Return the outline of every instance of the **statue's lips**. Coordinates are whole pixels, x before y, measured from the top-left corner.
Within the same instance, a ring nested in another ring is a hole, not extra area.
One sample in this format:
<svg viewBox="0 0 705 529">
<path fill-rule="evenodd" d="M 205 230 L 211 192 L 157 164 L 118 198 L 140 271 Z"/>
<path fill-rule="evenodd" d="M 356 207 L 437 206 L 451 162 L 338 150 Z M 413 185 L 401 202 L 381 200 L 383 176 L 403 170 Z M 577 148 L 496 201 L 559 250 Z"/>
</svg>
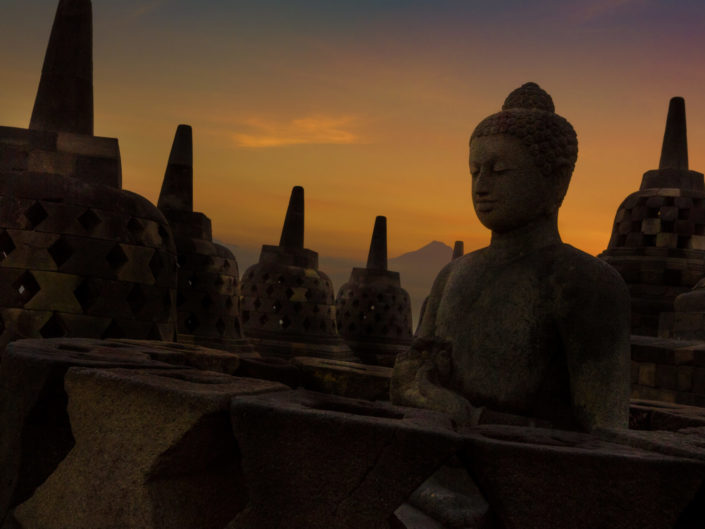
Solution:
<svg viewBox="0 0 705 529">
<path fill-rule="evenodd" d="M 475 207 L 477 211 L 491 211 L 494 207 L 497 201 L 495 200 L 490 200 L 484 199 L 482 200 L 475 200 Z"/>
</svg>

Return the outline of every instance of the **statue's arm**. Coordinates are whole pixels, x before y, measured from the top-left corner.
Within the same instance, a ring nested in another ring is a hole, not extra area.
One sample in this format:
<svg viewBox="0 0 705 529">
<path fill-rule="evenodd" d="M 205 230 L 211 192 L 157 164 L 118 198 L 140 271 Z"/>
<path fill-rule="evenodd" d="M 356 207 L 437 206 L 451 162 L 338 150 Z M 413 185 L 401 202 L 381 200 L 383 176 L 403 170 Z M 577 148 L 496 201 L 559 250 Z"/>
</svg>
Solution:
<svg viewBox="0 0 705 529">
<path fill-rule="evenodd" d="M 429 409 L 446 413 L 458 424 L 469 424 L 478 423 L 479 411 L 474 409 L 466 399 L 448 387 L 453 368 L 452 361 L 452 344 L 436 335 L 436 315 L 452 266 L 448 265 L 439 274 L 435 280 L 427 301 L 417 337 L 407 351 L 397 355 L 390 387 L 390 400 L 395 404 L 399 405 Z"/>
<path fill-rule="evenodd" d="M 570 380 L 570 388 L 573 411 L 578 427 L 587 431 L 599 428 L 626 428 L 628 424 L 630 387 L 630 297 L 626 285 L 619 274 L 606 263 L 593 261 L 585 276 L 568 279 L 559 289 L 557 313 L 561 338 L 564 347 Z"/>
</svg>

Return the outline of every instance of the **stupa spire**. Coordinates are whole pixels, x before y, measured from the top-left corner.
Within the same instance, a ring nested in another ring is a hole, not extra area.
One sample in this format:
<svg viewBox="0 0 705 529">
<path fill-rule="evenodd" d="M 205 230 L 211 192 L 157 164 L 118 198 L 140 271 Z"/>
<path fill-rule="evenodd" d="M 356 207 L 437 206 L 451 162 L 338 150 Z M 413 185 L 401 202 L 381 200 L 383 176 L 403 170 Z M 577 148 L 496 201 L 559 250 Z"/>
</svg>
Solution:
<svg viewBox="0 0 705 529">
<path fill-rule="evenodd" d="M 280 241 L 279 246 L 290 248 L 304 248 L 304 189 L 300 186 L 295 186 L 292 190 Z"/>
<path fill-rule="evenodd" d="M 455 241 L 452 257 L 452 261 L 464 255 L 464 242 L 462 241 Z"/>
<path fill-rule="evenodd" d="M 193 212 L 193 153 L 192 128 L 188 125 L 178 125 L 175 135 L 158 202 L 158 207 L 163 210 L 173 210 Z"/>
<path fill-rule="evenodd" d="M 670 101 L 660 160 L 659 169 L 671 169 L 688 170 L 687 126 L 686 125 L 685 102 L 682 97 L 673 97 Z"/>
<path fill-rule="evenodd" d="M 30 129 L 67 132 L 89 135 L 93 135 L 94 126 L 93 103 L 92 27 L 92 6 L 90 0 L 60 0 L 57 10 L 46 54 L 30 123 Z"/>
<path fill-rule="evenodd" d="M 367 269 L 387 270 L 388 263 L 387 256 L 387 225 L 385 216 L 377 216 L 375 222 L 368 256 Z"/>
</svg>

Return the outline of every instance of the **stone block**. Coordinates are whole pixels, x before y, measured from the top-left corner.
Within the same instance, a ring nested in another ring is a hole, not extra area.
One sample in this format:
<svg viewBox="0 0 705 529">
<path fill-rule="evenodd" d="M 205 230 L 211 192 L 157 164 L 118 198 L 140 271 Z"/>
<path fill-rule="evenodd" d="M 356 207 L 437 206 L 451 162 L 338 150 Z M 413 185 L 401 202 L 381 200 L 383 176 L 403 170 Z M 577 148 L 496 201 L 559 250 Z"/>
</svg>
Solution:
<svg viewBox="0 0 705 529">
<path fill-rule="evenodd" d="M 683 392 L 688 392 L 692 391 L 693 387 L 693 372 L 694 368 L 689 366 L 677 366 L 677 381 L 676 390 Z"/>
<path fill-rule="evenodd" d="M 676 390 L 677 389 L 677 370 L 675 366 L 671 366 L 657 365 L 655 371 L 655 387 Z"/>
<path fill-rule="evenodd" d="M 76 167 L 76 156 L 70 153 L 42 151 L 37 150 L 29 153 L 27 165 L 27 170 L 34 172 L 42 172 L 70 176 L 74 174 Z"/>
<path fill-rule="evenodd" d="M 233 399 L 231 409 L 233 430 L 242 454 L 243 470 L 250 494 L 250 501 L 246 509 L 229 525 L 229 529 L 271 529 L 283 527 L 290 529 L 388 529 L 394 512 L 419 485 L 459 448 L 459 438 L 453 431 L 446 416 L 427 411 L 356 400 L 298 390 L 289 392 Z"/>
<path fill-rule="evenodd" d="M 656 365 L 652 363 L 646 363 L 639 366 L 638 384 L 643 386 L 654 387 L 656 386 Z"/>
<path fill-rule="evenodd" d="M 696 367 L 693 371 L 692 382 L 692 392 L 701 395 L 705 395 L 705 368 Z"/>
<path fill-rule="evenodd" d="M 113 138 L 108 138 L 65 132 L 58 132 L 56 143 L 56 148 L 59 152 L 63 152 L 88 156 L 95 157 L 114 158 L 118 159 L 120 155 L 118 140 Z"/>
<path fill-rule="evenodd" d="M 75 445 L 49 478 L 37 489 L 33 496 L 15 509 L 14 515 L 24 529 L 136 527 L 143 528 L 222 529 L 246 504 L 247 490 L 241 474 L 238 448 L 231 432 L 229 414 L 230 400 L 239 396 L 289 389 L 280 384 L 252 379 L 241 379 L 218 373 L 185 369 L 95 369 L 71 368 L 65 378 L 69 417 Z"/>
<path fill-rule="evenodd" d="M 593 529 L 598 527 L 628 529 L 661 529 L 673 527 L 695 527 L 705 514 L 705 505 L 700 499 L 705 486 L 705 453 L 696 447 L 698 439 L 688 440 L 688 436 L 667 432 L 660 442 L 653 442 L 654 432 L 637 432 L 634 436 L 630 430 L 617 430 L 615 434 L 595 436 L 571 432 L 507 426 L 483 426 L 463 433 L 467 445 L 460 455 L 491 508 L 506 529 L 533 528 L 552 528 Z M 647 441 L 640 445 L 639 434 L 645 434 Z M 649 436 L 653 441 L 647 446 Z"/>
<path fill-rule="evenodd" d="M 325 359 L 310 357 L 295 357 L 292 362 L 302 371 L 302 385 L 311 390 L 353 398 L 372 400 L 389 400 L 389 388 L 392 372 L 391 368 L 330 359 Z"/>
<path fill-rule="evenodd" d="M 64 389 L 64 375 L 71 366 L 106 367 L 155 367 L 172 368 L 169 364 L 153 360 L 148 353 L 129 347 L 109 347 L 101 342 L 85 339 L 67 340 L 23 340 L 10 343 L 2 354 L 0 365 L 0 421 L 3 433 L 0 437 L 0 466 L 3 470 L 3 479 L 0 483 L 0 521 L 4 518 L 9 508 L 29 498 L 36 487 L 48 477 L 73 446 L 74 439 L 66 410 L 67 396 Z"/>
</svg>

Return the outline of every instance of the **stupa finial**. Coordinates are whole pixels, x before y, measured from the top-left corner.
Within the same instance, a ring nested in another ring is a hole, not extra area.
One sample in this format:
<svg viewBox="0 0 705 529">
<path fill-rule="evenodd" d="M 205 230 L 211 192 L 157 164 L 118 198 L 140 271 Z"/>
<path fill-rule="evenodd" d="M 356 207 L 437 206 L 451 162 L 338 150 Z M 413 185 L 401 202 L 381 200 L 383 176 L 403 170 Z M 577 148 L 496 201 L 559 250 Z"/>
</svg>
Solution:
<svg viewBox="0 0 705 529">
<path fill-rule="evenodd" d="M 367 269 L 387 270 L 388 263 L 387 258 L 387 225 L 385 216 L 377 216 L 375 222 L 368 255 Z"/>
<path fill-rule="evenodd" d="M 188 125 L 178 125 L 175 135 L 158 202 L 158 207 L 163 210 L 173 210 L 193 212 L 193 153 L 192 128 Z"/>
<path fill-rule="evenodd" d="M 685 105 L 685 100 L 681 97 L 673 97 L 670 101 L 660 160 L 659 169 L 673 169 L 688 170 L 688 159 L 687 136 Z"/>
<path fill-rule="evenodd" d="M 57 10 L 46 54 L 30 123 L 30 129 L 67 132 L 89 135 L 93 135 L 94 127 L 93 102 L 92 27 L 92 6 L 90 0 L 60 0 Z"/>
<path fill-rule="evenodd" d="M 464 242 L 462 241 L 455 241 L 453 250 L 452 259 L 453 260 L 463 256 L 464 254 Z"/>
<path fill-rule="evenodd" d="M 300 186 L 295 186 L 292 190 L 280 241 L 279 246 L 290 248 L 304 248 L 304 189 Z"/>
</svg>

